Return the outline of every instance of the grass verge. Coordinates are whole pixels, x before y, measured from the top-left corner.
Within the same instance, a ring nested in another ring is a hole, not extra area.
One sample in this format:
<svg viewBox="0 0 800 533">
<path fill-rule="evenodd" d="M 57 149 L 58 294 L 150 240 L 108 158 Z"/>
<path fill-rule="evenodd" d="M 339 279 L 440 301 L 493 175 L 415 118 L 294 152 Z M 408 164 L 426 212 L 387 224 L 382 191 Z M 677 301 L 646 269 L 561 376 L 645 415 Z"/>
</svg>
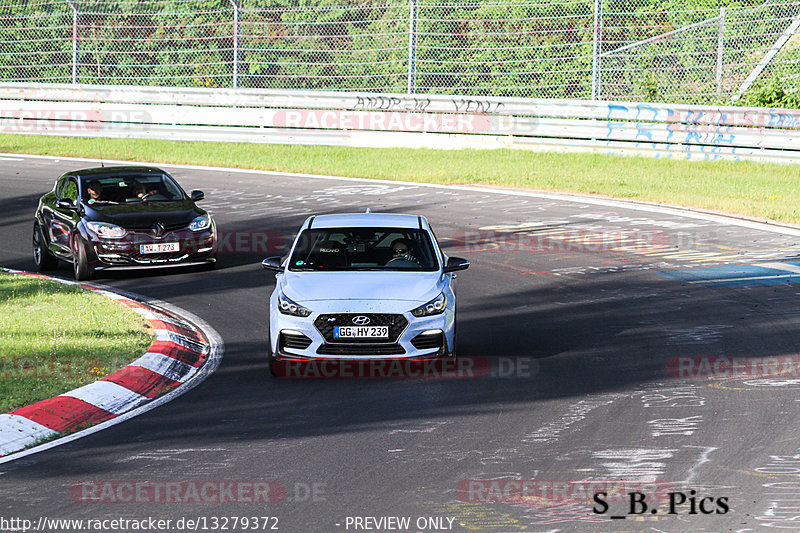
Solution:
<svg viewBox="0 0 800 533">
<path fill-rule="evenodd" d="M 146 352 L 153 340 L 152 329 L 142 317 L 117 303 L 90 291 L 43 279 L 0 272 L 0 414 L 41 400 L 50 398 L 96 380 L 120 368 Z"/>
<path fill-rule="evenodd" d="M 800 224 L 800 165 L 721 161 L 705 162 L 582 154 L 539 153 L 512 149 L 484 150 L 379 149 L 339 147 L 166 141 L 143 139 L 105 139 L 35 136 L 0 134 L 0 152 L 83 157 L 166 163 L 208 165 L 278 171 L 449 184 L 479 184 L 592 194 L 694 207 Z"/>
</svg>

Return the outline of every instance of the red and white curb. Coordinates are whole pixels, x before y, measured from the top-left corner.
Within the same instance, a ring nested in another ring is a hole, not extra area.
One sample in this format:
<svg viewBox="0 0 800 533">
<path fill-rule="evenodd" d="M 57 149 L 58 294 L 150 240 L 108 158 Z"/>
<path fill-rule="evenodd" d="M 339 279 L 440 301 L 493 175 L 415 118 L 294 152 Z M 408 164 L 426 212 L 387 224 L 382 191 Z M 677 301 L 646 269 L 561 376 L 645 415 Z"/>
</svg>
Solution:
<svg viewBox="0 0 800 533">
<path fill-rule="evenodd" d="M 155 340 L 144 355 L 121 369 L 95 382 L 46 400 L 0 415 L 0 463 L 11 460 L 86 436 L 133 417 L 167 402 L 197 385 L 215 370 L 222 356 L 224 344 L 218 334 L 201 320 L 187 312 L 165 303 L 118 291 L 112 292 L 109 288 L 94 284 L 74 282 L 32 273 L 0 268 L 9 273 L 42 278 L 95 291 L 128 307 L 148 320 L 155 331 Z M 45 440 L 41 445 L 30 447 Z"/>
</svg>

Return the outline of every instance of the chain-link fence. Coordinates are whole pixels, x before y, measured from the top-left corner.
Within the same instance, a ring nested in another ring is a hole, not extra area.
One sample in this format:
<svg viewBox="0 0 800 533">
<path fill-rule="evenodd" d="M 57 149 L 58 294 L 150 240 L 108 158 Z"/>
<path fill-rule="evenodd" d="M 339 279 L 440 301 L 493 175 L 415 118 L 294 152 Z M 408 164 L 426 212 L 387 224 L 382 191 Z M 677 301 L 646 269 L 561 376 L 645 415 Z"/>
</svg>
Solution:
<svg viewBox="0 0 800 533">
<path fill-rule="evenodd" d="M 769 86 L 800 98 L 800 1 L 696 0 L 689 2 L 674 0 L 378 0 L 5 0 L 0 8 L 0 81 L 207 87 L 233 87 L 366 92 L 417 93 L 709 103 L 744 101 L 752 90 Z"/>
</svg>

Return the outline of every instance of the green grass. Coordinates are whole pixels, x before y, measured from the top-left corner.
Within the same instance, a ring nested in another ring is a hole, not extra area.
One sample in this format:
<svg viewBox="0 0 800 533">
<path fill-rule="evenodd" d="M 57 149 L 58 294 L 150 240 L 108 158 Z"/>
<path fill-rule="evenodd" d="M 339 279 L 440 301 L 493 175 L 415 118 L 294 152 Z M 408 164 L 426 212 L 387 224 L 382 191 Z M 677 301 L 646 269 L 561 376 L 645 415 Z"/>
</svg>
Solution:
<svg viewBox="0 0 800 533">
<path fill-rule="evenodd" d="M 94 381 L 124 366 L 144 353 L 154 340 L 149 324 L 140 316 L 120 304 L 87 290 L 37 278 L 0 272 L 0 414 L 65 392 Z"/>
<path fill-rule="evenodd" d="M 582 154 L 540 153 L 511 149 L 488 150 L 372 149 L 362 148 L 165 141 L 49 137 L 45 136 L 0 135 L 0 152 L 24 153 L 183 164 L 194 164 L 304 173 L 450 184 L 478 184 L 591 194 L 694 207 L 800 224 L 800 165 L 721 161 L 705 162 Z"/>
</svg>

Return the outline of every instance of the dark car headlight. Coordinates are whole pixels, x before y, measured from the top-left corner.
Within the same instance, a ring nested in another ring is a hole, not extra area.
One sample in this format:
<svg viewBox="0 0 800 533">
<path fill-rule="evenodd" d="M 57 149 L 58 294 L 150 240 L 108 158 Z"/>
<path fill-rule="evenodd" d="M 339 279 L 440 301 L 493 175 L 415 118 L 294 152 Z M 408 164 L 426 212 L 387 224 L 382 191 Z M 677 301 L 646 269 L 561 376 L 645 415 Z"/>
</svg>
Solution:
<svg viewBox="0 0 800 533">
<path fill-rule="evenodd" d="M 283 314 L 300 317 L 307 317 L 311 315 L 312 311 L 296 303 L 284 295 L 282 291 L 279 291 L 278 296 L 278 310 Z"/>
<path fill-rule="evenodd" d="M 208 215 L 202 215 L 197 217 L 189 224 L 188 229 L 195 232 L 204 230 L 208 229 L 211 225 L 211 217 Z"/>
<path fill-rule="evenodd" d="M 435 298 L 423 305 L 411 311 L 412 315 L 416 317 L 421 317 L 435 315 L 443 313 L 446 307 L 447 301 L 445 294 L 442 292 Z"/>
<path fill-rule="evenodd" d="M 114 239 L 122 238 L 128 233 L 125 229 L 116 225 L 108 223 L 91 221 L 86 223 L 88 229 L 101 238 Z"/>
</svg>

